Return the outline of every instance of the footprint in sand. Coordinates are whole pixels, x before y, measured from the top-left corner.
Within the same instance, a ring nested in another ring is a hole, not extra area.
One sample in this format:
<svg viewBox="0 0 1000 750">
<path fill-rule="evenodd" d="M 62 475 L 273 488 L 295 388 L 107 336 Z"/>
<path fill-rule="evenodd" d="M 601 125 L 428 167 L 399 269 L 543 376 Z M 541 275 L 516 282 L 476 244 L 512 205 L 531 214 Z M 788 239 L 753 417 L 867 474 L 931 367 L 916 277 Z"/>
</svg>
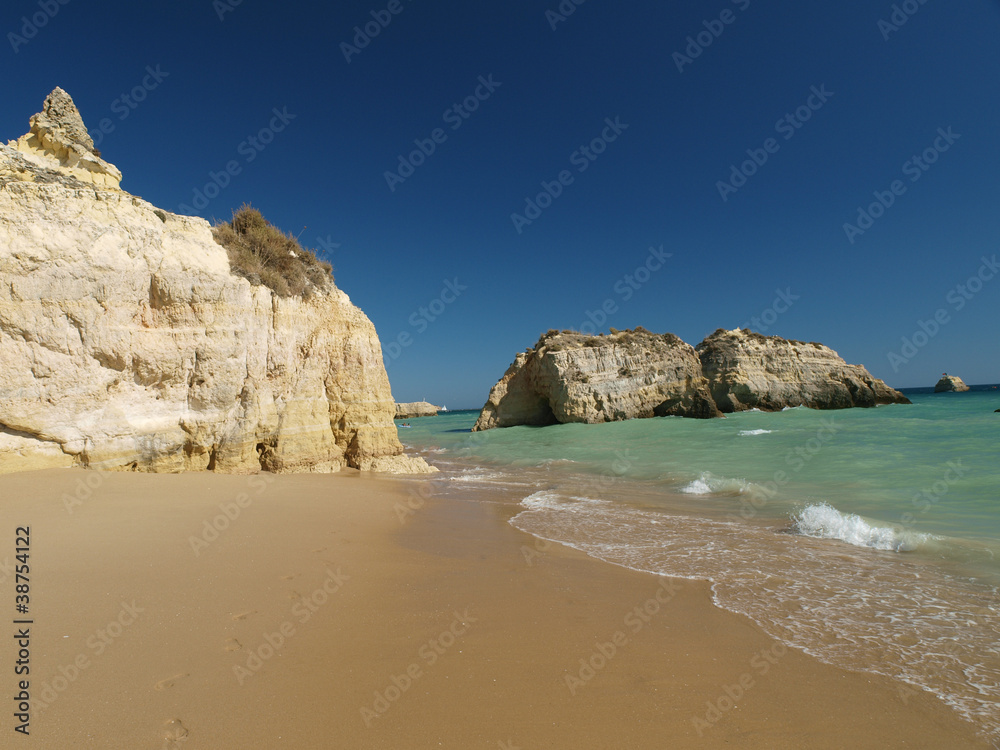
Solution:
<svg viewBox="0 0 1000 750">
<path fill-rule="evenodd" d="M 235 638 L 231 638 L 226 640 L 225 649 L 228 652 L 237 651 L 243 648 L 242 644 Z"/>
<path fill-rule="evenodd" d="M 164 723 L 164 750 L 171 750 L 182 747 L 182 745 L 188 738 L 189 732 L 179 719 L 171 719 Z"/>
<path fill-rule="evenodd" d="M 179 674 L 156 683 L 155 688 L 157 690 L 165 690 L 172 687 L 180 680 L 189 676 L 188 672 L 187 673 Z"/>
<path fill-rule="evenodd" d="M 237 621 L 246 619 L 252 615 L 257 613 L 255 609 L 254 611 L 246 611 L 232 616 L 232 620 Z"/>
</svg>

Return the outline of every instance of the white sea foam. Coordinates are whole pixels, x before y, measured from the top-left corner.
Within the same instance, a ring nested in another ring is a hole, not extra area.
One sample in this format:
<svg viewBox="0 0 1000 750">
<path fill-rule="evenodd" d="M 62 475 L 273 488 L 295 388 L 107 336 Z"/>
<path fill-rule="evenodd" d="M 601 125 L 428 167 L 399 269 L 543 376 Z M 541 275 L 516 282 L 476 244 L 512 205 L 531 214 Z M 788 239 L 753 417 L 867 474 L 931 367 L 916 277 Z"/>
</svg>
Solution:
<svg viewBox="0 0 1000 750">
<path fill-rule="evenodd" d="M 836 539 L 856 546 L 901 552 L 913 550 L 921 543 L 930 539 L 928 535 L 872 525 L 856 514 L 845 514 L 826 503 L 808 505 L 793 518 L 793 528 L 800 535 L 826 539 Z"/>
<path fill-rule="evenodd" d="M 996 606 L 996 588 L 941 573 L 918 556 L 875 557 L 869 548 L 897 549 L 901 537 L 829 506 L 811 506 L 799 514 L 803 525 L 823 538 L 778 533 L 771 527 L 672 515 L 612 502 L 596 505 L 564 493 L 543 490 L 522 500 L 522 511 L 509 522 L 516 528 L 628 568 L 666 575 L 710 581 L 716 604 L 754 619 L 769 635 L 832 664 L 851 669 L 869 670 L 930 691 L 996 737 L 1000 737 L 1000 646 L 1000 612 Z M 842 539 L 861 545 L 853 552 L 834 541 Z"/>
<path fill-rule="evenodd" d="M 703 472 L 698 478 L 680 489 L 681 493 L 696 495 L 708 495 L 712 494 L 729 495 L 739 495 L 752 492 L 757 489 L 756 485 L 744 479 L 715 476 L 709 472 Z"/>
<path fill-rule="evenodd" d="M 464 469 L 448 477 L 449 480 L 455 482 L 486 482 L 502 480 L 507 480 L 507 475 L 497 471 L 492 471 L 476 468 L 474 469 Z"/>
<path fill-rule="evenodd" d="M 752 436 L 766 434 L 770 434 L 774 431 L 763 429 L 754 429 L 752 430 L 742 430 L 737 434 L 740 436 Z"/>
<path fill-rule="evenodd" d="M 519 504 L 529 510 L 559 510 L 563 512 L 610 505 L 609 501 L 582 496 L 566 495 L 549 490 L 542 490 L 525 497 Z"/>
</svg>

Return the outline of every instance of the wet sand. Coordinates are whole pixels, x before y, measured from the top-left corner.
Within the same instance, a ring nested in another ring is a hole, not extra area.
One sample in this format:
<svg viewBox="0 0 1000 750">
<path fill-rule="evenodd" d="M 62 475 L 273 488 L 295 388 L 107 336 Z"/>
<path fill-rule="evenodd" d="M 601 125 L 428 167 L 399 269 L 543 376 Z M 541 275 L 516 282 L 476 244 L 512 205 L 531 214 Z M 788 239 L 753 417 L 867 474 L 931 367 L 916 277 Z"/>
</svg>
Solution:
<svg viewBox="0 0 1000 750">
<path fill-rule="evenodd" d="M 508 506 L 440 499 L 418 500 L 412 491 L 427 480 L 372 479 L 354 472 L 341 475 L 256 476 L 107 474 L 66 470 L 0 476 L 0 607 L 14 614 L 14 530 L 31 526 L 30 738 L 13 737 L 35 748 L 507 748 L 893 748 L 991 747 L 936 698 L 875 675 L 848 673 L 781 646 L 748 620 L 713 607 L 707 584 L 659 577 L 617 568 L 510 528 Z M 11 697 L 16 691 L 14 638 L 0 645 L 0 688 Z M 0 731 L 11 737 L 16 722 L 8 709 Z"/>
</svg>

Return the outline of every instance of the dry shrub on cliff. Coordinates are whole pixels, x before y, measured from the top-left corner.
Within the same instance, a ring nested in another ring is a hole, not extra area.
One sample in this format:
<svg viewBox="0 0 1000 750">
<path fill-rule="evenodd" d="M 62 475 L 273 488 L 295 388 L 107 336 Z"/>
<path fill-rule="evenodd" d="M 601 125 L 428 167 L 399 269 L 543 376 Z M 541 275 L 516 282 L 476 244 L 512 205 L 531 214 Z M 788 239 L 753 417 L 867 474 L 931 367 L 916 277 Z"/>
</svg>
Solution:
<svg viewBox="0 0 1000 750">
<path fill-rule="evenodd" d="M 233 215 L 231 221 L 219 223 L 212 228 L 214 239 L 227 250 L 232 271 L 255 283 L 267 286 L 280 296 L 307 296 L 318 288 L 323 288 L 333 281 L 332 267 L 329 263 L 319 260 L 313 252 L 302 247 L 294 236 L 283 232 L 268 222 L 259 211 L 248 204 L 243 204 Z"/>
</svg>

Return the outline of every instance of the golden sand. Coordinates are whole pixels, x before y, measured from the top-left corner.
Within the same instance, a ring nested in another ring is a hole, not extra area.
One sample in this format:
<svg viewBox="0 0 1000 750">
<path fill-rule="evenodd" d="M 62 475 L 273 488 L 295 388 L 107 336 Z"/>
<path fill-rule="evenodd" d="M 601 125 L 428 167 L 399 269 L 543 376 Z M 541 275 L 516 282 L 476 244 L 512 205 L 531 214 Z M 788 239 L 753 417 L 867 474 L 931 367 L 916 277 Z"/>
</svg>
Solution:
<svg viewBox="0 0 1000 750">
<path fill-rule="evenodd" d="M 355 472 L 336 475 L 257 476 L 108 474 L 63 470 L 0 476 L 0 606 L 9 624 L 15 619 L 15 527 L 30 526 L 30 737 L 19 736 L 9 700 L 0 729 L 2 747 L 197 750 L 296 748 L 765 748 L 955 748 L 991 746 L 934 697 L 877 676 L 844 672 L 776 643 L 750 621 L 713 607 L 706 584 L 627 571 L 525 535 L 506 524 L 512 510 L 502 505 L 434 498 L 401 519 L 398 510 L 417 480 L 373 480 Z M 2 695 L 17 695 L 16 640 L 7 636 L 0 647 Z"/>
</svg>

